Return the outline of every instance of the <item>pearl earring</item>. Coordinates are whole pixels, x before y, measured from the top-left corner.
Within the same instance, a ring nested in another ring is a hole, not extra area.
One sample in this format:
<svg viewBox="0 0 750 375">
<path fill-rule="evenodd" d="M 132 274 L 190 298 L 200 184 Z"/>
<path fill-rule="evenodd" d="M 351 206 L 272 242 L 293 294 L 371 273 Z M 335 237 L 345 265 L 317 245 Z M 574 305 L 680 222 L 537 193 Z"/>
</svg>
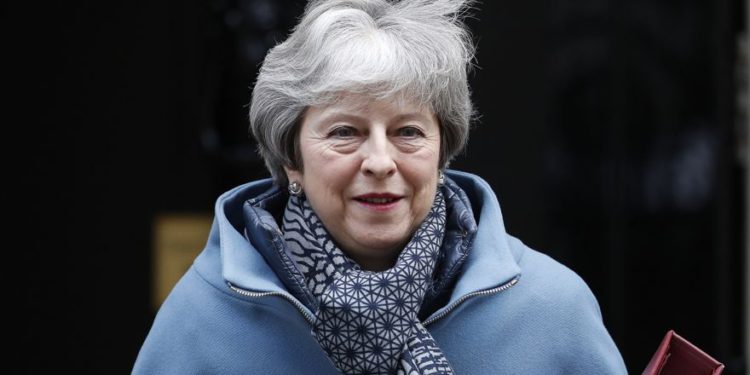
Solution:
<svg viewBox="0 0 750 375">
<path fill-rule="evenodd" d="M 299 182 L 293 181 L 295 182 L 291 182 L 288 186 L 288 190 L 290 194 L 294 196 L 298 196 L 301 195 L 302 191 L 302 186 Z"/>
</svg>

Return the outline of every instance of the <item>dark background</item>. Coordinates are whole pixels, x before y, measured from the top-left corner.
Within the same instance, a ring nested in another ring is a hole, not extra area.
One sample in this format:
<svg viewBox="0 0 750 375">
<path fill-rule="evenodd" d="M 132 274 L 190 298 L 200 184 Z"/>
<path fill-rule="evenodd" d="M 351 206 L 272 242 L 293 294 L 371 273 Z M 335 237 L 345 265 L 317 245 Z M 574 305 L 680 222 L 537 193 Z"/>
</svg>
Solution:
<svg viewBox="0 0 750 375">
<path fill-rule="evenodd" d="M 743 172 L 739 160 L 735 67 L 737 35 L 743 27 L 743 4 L 738 0 L 698 1 L 608 0 L 484 2 L 468 22 L 478 43 L 478 68 L 470 78 L 480 116 L 467 151 L 451 166 L 479 174 L 489 181 L 500 198 L 508 231 L 572 268 L 588 282 L 601 304 L 605 322 L 632 372 L 640 373 L 668 329 L 673 329 L 726 364 L 728 375 L 747 372 L 747 358 L 742 359 L 742 304 Z M 90 1 L 6 3 L 0 7 L 5 91 L 5 159 L 10 171 L 6 206 L 13 207 L 6 244 L 6 309 L 19 315 L 6 322 L 21 344 L 12 354 L 12 373 L 128 373 L 155 314 L 150 304 L 152 222 L 158 213 L 211 212 L 215 198 L 229 187 L 266 175 L 246 135 L 246 106 L 257 69 L 267 48 L 284 38 L 303 8 L 302 1 L 240 0 L 166 0 L 106 2 Z"/>
</svg>

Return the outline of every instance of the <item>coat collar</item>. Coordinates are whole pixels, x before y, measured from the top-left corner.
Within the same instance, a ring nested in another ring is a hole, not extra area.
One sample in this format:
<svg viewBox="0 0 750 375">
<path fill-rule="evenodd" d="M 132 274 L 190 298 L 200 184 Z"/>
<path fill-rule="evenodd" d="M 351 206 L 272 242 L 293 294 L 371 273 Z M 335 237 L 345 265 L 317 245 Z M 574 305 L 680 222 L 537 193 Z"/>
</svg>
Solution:
<svg viewBox="0 0 750 375">
<path fill-rule="evenodd" d="M 218 199 L 215 209 L 216 218 L 209 241 L 215 242 L 220 249 L 222 277 L 226 283 L 248 291 L 281 295 L 288 299 L 295 299 L 287 290 L 284 283 L 268 264 L 259 250 L 254 246 L 264 246 L 273 245 L 272 233 L 279 230 L 278 226 L 271 215 L 260 217 L 255 226 L 247 229 L 255 232 L 249 235 L 258 241 L 252 243 L 245 238 L 245 223 L 242 206 L 247 202 L 252 204 L 268 198 L 272 194 L 280 193 L 279 188 L 274 188 L 271 179 L 266 179 L 239 186 L 225 193 Z M 465 295 L 500 286 L 517 277 L 520 273 L 520 268 L 511 252 L 499 204 L 492 190 L 484 180 L 472 174 L 455 171 L 447 171 L 447 175 L 463 190 L 471 203 L 477 226 L 476 236 L 447 305 L 459 300 Z"/>
<path fill-rule="evenodd" d="M 448 171 L 447 175 L 457 183 L 463 190 L 472 204 L 477 226 L 477 230 L 473 245 L 450 299 L 451 304 L 465 295 L 479 291 L 494 288 L 504 284 L 520 275 L 521 270 L 511 251 L 500 207 L 495 195 L 487 182 L 475 175 L 457 171 Z"/>
</svg>

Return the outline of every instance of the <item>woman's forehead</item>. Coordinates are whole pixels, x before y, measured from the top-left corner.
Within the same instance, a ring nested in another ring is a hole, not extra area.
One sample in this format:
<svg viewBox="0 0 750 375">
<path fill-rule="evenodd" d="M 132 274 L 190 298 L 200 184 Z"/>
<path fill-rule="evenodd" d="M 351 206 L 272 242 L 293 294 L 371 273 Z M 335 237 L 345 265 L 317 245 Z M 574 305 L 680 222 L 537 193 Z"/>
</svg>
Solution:
<svg viewBox="0 0 750 375">
<path fill-rule="evenodd" d="M 398 95 L 385 98 L 376 98 L 368 95 L 357 93 L 346 93 L 337 95 L 335 99 L 328 103 L 311 107 L 315 112 L 329 114 L 339 113 L 352 114 L 366 114 L 386 110 L 396 115 L 411 113 L 418 114 L 431 113 L 430 107 L 421 101 L 406 95 Z"/>
</svg>

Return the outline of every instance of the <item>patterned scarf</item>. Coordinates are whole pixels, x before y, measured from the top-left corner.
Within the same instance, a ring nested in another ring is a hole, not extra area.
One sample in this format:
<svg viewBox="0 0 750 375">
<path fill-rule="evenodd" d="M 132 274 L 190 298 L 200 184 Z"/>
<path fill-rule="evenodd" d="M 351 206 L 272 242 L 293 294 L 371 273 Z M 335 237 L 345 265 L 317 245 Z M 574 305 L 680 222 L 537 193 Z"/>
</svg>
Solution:
<svg viewBox="0 0 750 375">
<path fill-rule="evenodd" d="M 442 194 L 439 190 L 430 211 L 399 256 L 394 267 L 382 272 L 365 271 L 337 247 L 304 197 L 290 197 L 284 214 L 283 225 L 284 238 L 291 256 L 302 274 L 309 289 L 318 302 L 313 335 L 339 370 L 346 374 L 435 374 L 440 375 L 453 374 L 453 370 L 435 341 L 416 317 L 431 281 L 444 236 L 446 219 L 446 204 Z"/>
</svg>

